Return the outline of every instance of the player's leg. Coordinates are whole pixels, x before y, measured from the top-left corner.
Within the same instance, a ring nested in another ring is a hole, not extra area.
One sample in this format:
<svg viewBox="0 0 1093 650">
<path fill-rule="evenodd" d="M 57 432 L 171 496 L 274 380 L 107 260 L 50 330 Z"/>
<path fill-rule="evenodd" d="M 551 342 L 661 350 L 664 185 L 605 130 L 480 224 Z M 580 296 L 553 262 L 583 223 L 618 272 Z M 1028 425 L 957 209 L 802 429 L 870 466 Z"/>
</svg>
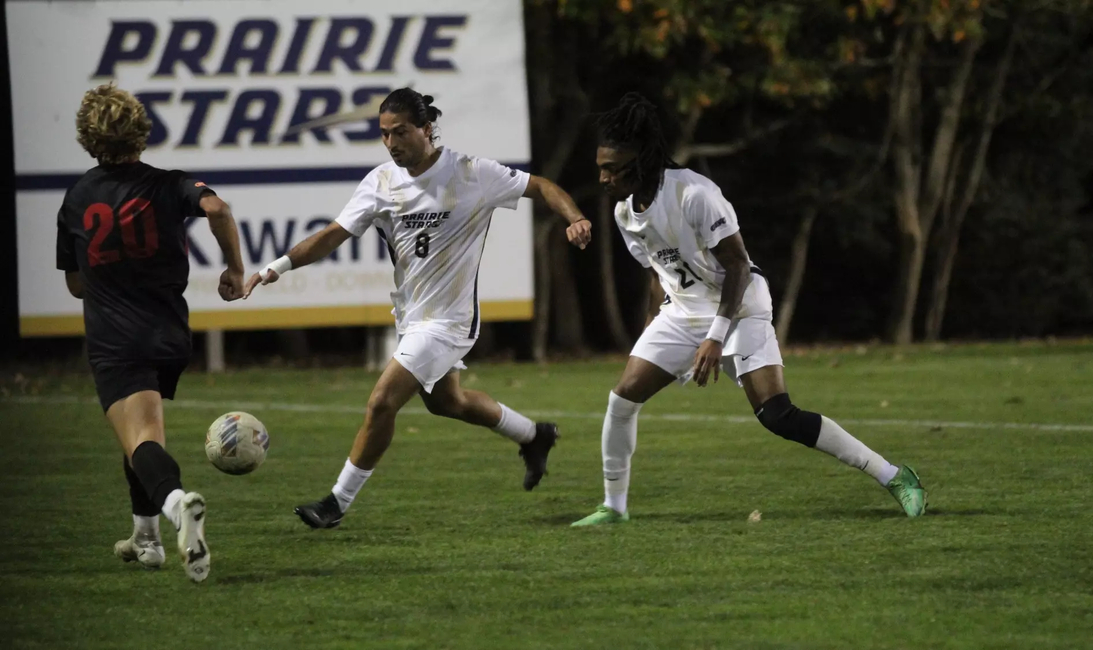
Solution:
<svg viewBox="0 0 1093 650">
<path fill-rule="evenodd" d="M 459 384 L 460 372 L 454 369 L 435 383 L 431 392 L 421 389 L 420 394 L 429 411 L 436 415 L 460 420 L 470 424 L 487 427 L 517 443 L 520 447 L 520 454 L 525 463 L 524 490 L 530 490 L 537 486 L 546 472 L 547 459 L 549 452 L 558 439 L 558 428 L 554 423 L 544 422 L 538 423 L 500 403 L 484 392 L 464 388 Z"/>
<path fill-rule="evenodd" d="M 182 488 L 179 466 L 164 448 L 165 441 L 162 398 L 158 390 L 141 390 L 113 402 L 107 410 L 106 414 L 127 457 L 133 473 L 146 493 L 150 504 L 170 519 L 178 531 L 178 544 L 187 574 L 194 582 L 207 578 L 211 558 L 204 537 L 205 500 L 196 492 L 185 493 Z M 169 391 L 173 396 L 173 385 Z"/>
<path fill-rule="evenodd" d="M 819 414 L 802 410 L 791 402 L 780 365 L 769 365 L 741 374 L 740 379 L 748 399 L 757 417 L 764 427 L 781 437 L 824 452 L 868 474 L 889 490 L 911 518 L 921 515 L 926 508 L 926 493 L 912 467 L 895 467 L 832 420 Z"/>
<path fill-rule="evenodd" d="M 622 376 L 610 394 L 601 435 L 605 500 L 596 512 L 574 523 L 573 527 L 623 522 L 629 520 L 627 499 L 630 482 L 630 462 L 636 448 L 638 414 L 643 404 L 668 385 L 688 372 L 701 337 L 696 338 L 683 323 L 662 312 L 646 329 L 635 345 Z"/>
<path fill-rule="evenodd" d="M 156 506 L 133 470 L 128 456 L 123 456 L 123 469 L 129 487 L 134 527 L 130 538 L 118 541 L 114 547 L 114 554 L 125 562 L 135 561 L 148 568 L 159 568 L 165 560 L 165 553 L 161 541 L 159 526 L 160 508 Z"/>
<path fill-rule="evenodd" d="M 304 523 L 313 528 L 332 528 L 337 526 L 390 444 L 394 434 L 395 419 L 398 412 L 417 392 L 421 385 L 409 371 L 393 359 L 388 364 L 373 389 L 369 398 L 364 422 L 355 439 L 348 458 L 330 494 L 319 501 L 299 506 L 294 510 Z"/>
</svg>

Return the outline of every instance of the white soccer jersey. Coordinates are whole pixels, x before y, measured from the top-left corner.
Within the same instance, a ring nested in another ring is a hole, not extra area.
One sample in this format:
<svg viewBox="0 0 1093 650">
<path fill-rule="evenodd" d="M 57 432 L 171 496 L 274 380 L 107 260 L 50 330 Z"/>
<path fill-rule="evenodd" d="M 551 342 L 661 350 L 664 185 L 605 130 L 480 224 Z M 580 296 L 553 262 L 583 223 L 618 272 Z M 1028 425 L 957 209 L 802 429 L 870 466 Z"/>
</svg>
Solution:
<svg viewBox="0 0 1093 650">
<path fill-rule="evenodd" d="M 723 268 L 710 251 L 719 241 L 740 231 L 737 216 L 717 185 L 704 176 L 686 169 L 670 169 L 664 171 L 664 180 L 652 204 L 642 213 L 635 212 L 632 197 L 616 205 L 615 218 L 630 252 L 643 266 L 654 269 L 669 300 L 685 317 L 714 317 L 718 309 L 725 275 Z"/>
<path fill-rule="evenodd" d="M 476 158 L 442 148 L 440 158 L 422 175 L 413 177 L 392 162 L 381 164 L 365 177 L 336 221 L 354 236 L 360 237 L 373 224 L 387 243 L 393 260 L 396 291 L 391 294 L 399 334 L 415 323 L 427 322 L 445 326 L 461 336 L 476 338 L 480 327 L 477 278 L 489 224 L 495 207 L 514 209 L 528 184 L 529 175 L 488 159 Z"/>
</svg>

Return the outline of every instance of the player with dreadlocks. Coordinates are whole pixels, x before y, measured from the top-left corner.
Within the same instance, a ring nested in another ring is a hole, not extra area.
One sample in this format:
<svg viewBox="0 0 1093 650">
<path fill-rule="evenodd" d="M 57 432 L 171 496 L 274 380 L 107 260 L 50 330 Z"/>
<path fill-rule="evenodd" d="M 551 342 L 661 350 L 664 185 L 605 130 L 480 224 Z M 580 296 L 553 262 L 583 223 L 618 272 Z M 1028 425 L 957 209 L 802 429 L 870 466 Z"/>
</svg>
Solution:
<svg viewBox="0 0 1093 650">
<path fill-rule="evenodd" d="M 602 431 L 605 502 L 592 514 L 572 524 L 576 527 L 628 522 L 627 495 L 630 479 L 630 460 L 636 447 L 637 415 L 644 403 L 675 380 L 685 384 L 692 377 L 700 387 L 706 386 L 712 372 L 715 384 L 722 370 L 742 387 L 760 423 L 778 436 L 822 451 L 872 476 L 896 498 L 909 518 L 921 515 L 926 509 L 926 493 L 912 467 L 894 467 L 830 419 L 792 404 L 783 378 L 782 359 L 772 323 L 772 302 L 767 280 L 748 257 L 733 208 L 712 180 L 677 165 L 671 158 L 654 106 L 639 94 L 630 92 L 612 109 L 598 118 L 599 144 L 597 156 L 600 183 L 616 204 L 615 218 L 629 251 L 644 266 L 651 269 L 666 298 L 634 347 L 625 370 L 610 396 Z"/>
</svg>

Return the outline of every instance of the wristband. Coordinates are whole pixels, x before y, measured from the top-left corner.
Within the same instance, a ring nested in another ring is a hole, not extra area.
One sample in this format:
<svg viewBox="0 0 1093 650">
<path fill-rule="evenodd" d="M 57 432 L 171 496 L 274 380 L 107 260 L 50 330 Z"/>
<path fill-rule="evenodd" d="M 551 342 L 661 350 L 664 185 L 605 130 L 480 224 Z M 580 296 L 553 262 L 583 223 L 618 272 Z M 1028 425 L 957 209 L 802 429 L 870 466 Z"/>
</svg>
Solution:
<svg viewBox="0 0 1093 650">
<path fill-rule="evenodd" d="M 282 275 L 293 268 L 292 263 L 289 257 L 286 255 L 279 258 L 262 269 L 259 275 L 264 280 L 268 280 L 270 271 L 276 272 L 278 275 Z"/>
<path fill-rule="evenodd" d="M 706 339 L 715 341 L 721 344 L 723 344 L 728 334 L 731 323 L 731 319 L 718 315 L 715 318 L 706 336 Z"/>
</svg>

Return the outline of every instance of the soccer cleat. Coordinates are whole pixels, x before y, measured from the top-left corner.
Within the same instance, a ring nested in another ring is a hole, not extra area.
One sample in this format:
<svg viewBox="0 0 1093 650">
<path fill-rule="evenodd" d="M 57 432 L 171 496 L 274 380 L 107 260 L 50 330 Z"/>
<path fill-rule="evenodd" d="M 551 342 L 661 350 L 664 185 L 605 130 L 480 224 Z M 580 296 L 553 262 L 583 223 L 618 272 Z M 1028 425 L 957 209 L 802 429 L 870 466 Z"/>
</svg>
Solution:
<svg viewBox="0 0 1093 650">
<path fill-rule="evenodd" d="M 181 525 L 178 532 L 178 548 L 183 561 L 187 576 L 194 582 L 203 582 L 208 576 L 210 565 L 210 553 L 205 540 L 204 531 L 206 508 L 205 500 L 201 495 L 195 492 L 188 492 L 182 499 L 180 503 L 180 513 Z"/>
<path fill-rule="evenodd" d="M 137 561 L 145 568 L 158 569 L 165 561 L 165 551 L 159 539 L 151 536 L 135 533 L 130 538 L 116 542 L 114 549 L 114 555 L 127 563 Z"/>
<path fill-rule="evenodd" d="M 908 517 L 918 517 L 926 511 L 928 493 L 922 485 L 918 476 L 914 469 L 908 466 L 901 466 L 897 474 L 888 484 L 886 488 L 903 508 Z"/>
<path fill-rule="evenodd" d="M 313 529 L 324 529 L 337 527 L 344 516 L 334 495 L 330 493 L 320 501 L 298 506 L 294 510 L 295 514 L 306 524 Z"/>
<path fill-rule="evenodd" d="M 535 488 L 546 473 L 547 456 L 559 437 L 557 424 L 543 422 L 535 424 L 536 432 L 535 436 L 530 442 L 520 445 L 519 455 L 523 458 L 526 468 L 523 484 L 524 489 L 529 491 Z"/>
<path fill-rule="evenodd" d="M 594 526 L 629 522 L 629 513 L 621 513 L 605 505 L 600 504 L 594 513 L 582 519 L 571 524 L 571 527 L 577 527 Z"/>
</svg>

